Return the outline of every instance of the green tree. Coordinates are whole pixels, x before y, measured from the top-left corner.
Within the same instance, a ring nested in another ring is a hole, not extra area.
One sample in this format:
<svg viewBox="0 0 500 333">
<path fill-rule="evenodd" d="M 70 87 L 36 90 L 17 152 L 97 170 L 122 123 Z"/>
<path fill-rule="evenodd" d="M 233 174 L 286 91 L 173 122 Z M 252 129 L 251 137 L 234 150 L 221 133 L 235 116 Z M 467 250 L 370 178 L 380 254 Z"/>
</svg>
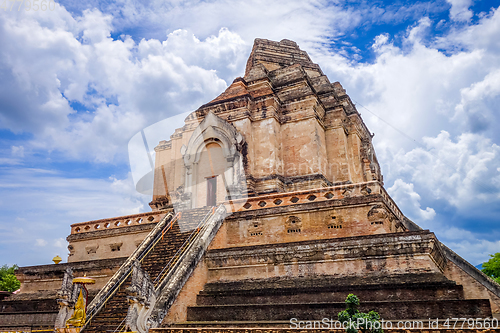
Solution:
<svg viewBox="0 0 500 333">
<path fill-rule="evenodd" d="M 490 255 L 491 259 L 488 261 L 482 264 L 482 271 L 487 275 L 493 278 L 496 282 L 500 284 L 500 253 L 495 253 L 494 255 Z"/>
<path fill-rule="evenodd" d="M 371 311 L 368 313 L 362 313 L 357 309 L 360 303 L 359 298 L 355 295 L 349 294 L 345 300 L 346 306 L 346 310 L 341 311 L 338 315 L 338 319 L 343 325 L 346 329 L 346 333 L 357 333 L 359 329 L 363 333 L 382 333 L 383 331 L 381 327 L 380 318 L 379 314 L 375 311 Z"/>
<path fill-rule="evenodd" d="M 0 290 L 3 291 L 7 291 L 12 292 L 20 288 L 20 283 L 18 279 L 16 277 L 14 273 L 18 266 L 14 265 L 10 267 L 6 265 L 3 265 L 0 269 Z"/>
</svg>

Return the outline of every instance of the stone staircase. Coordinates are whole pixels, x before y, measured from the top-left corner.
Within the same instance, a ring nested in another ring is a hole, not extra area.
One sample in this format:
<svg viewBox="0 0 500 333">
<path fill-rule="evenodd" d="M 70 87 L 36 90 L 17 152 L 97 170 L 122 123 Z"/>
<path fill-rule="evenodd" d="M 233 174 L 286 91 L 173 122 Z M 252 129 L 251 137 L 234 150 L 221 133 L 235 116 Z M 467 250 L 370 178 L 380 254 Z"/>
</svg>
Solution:
<svg viewBox="0 0 500 333">
<path fill-rule="evenodd" d="M 125 318 L 128 309 L 126 288 L 130 285 L 130 276 L 121 286 L 117 292 L 107 301 L 104 307 L 91 322 L 89 326 L 85 330 L 85 332 L 114 332 L 115 330 Z"/>
<path fill-rule="evenodd" d="M 142 260 L 141 266 L 150 276 L 153 281 L 157 279 L 162 270 L 176 254 L 183 244 L 190 236 L 198 224 L 210 211 L 213 207 L 205 207 L 183 212 L 168 231 L 165 232 L 163 236 Z M 130 285 L 131 277 L 129 276 L 115 294 L 107 300 L 105 307 L 98 312 L 84 330 L 86 332 L 114 332 L 122 325 L 127 314 L 128 305 L 126 288 Z"/>
</svg>

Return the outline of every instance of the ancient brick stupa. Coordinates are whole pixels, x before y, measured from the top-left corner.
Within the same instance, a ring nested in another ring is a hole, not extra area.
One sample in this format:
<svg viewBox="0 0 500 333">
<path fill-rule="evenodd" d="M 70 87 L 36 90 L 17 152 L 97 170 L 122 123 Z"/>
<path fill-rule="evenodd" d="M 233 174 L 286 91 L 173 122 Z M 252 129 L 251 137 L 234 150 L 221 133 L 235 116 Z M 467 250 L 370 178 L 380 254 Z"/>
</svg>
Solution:
<svg viewBox="0 0 500 333">
<path fill-rule="evenodd" d="M 243 77 L 237 78 L 220 96 L 191 113 L 185 120 L 185 125 L 156 147 L 152 212 L 74 224 L 68 238 L 70 253 L 67 264 L 25 267 L 18 271 L 24 286 L 20 294 L 2 301 L 14 308 L 20 298 L 27 304 L 44 304 L 47 308 L 46 318 L 61 329 L 72 315 L 78 289 L 68 283 L 74 274 L 86 273 L 97 281 L 89 295 L 84 332 L 98 332 L 120 329 L 144 332 L 151 328 L 172 327 L 288 327 L 291 318 L 310 320 L 335 317 L 343 308 L 346 295 L 352 292 L 361 298 L 361 311 L 377 310 L 385 320 L 465 317 L 484 318 L 500 312 L 500 287 L 440 242 L 432 232 L 422 229 L 405 217 L 383 187 L 383 178 L 372 143 L 372 136 L 340 82 L 331 83 L 322 71 L 296 43 L 288 40 L 278 42 L 256 39 Z M 54 308 L 56 297 L 61 307 Z"/>
</svg>

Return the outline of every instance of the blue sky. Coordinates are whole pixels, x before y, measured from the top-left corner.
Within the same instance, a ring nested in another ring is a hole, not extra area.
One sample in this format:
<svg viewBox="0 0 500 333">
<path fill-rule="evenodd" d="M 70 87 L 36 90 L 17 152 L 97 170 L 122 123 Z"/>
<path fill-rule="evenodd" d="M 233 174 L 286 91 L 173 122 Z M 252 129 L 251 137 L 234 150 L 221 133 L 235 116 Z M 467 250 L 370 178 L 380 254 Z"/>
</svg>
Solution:
<svg viewBox="0 0 500 333">
<path fill-rule="evenodd" d="M 487 260 L 490 253 L 500 252 L 500 37 L 500 1 L 447 0 L 443 1 L 272 1 L 122 1 L 58 1 L 53 11 L 17 9 L 0 11 L 0 263 L 24 265 L 47 264 L 57 254 L 66 259 L 66 237 L 72 223 L 146 211 L 151 197 L 135 192 L 129 164 L 128 142 L 140 130 L 166 118 L 195 109 L 221 93 L 234 78 L 242 75 L 254 38 L 295 40 L 333 81 L 340 81 L 357 106 L 374 137 L 375 149 L 382 167 L 386 187 L 406 215 L 423 227 L 435 232 L 438 238 L 475 265 Z"/>
</svg>

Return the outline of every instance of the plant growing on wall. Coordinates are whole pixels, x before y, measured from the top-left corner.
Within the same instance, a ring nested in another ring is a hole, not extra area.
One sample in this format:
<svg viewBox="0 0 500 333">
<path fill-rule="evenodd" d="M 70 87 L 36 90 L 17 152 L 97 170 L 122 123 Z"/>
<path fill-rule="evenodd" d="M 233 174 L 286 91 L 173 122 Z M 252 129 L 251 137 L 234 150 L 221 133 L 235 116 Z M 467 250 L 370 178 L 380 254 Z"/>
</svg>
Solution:
<svg viewBox="0 0 500 333">
<path fill-rule="evenodd" d="M 360 301 L 358 297 L 353 294 L 349 294 L 345 300 L 346 306 L 346 310 L 341 311 L 338 315 L 338 319 L 346 329 L 346 333 L 357 333 L 359 329 L 363 333 L 382 333 L 383 331 L 381 327 L 380 318 L 379 314 L 377 312 L 373 311 L 366 313 L 359 312 L 358 308 Z"/>
</svg>

